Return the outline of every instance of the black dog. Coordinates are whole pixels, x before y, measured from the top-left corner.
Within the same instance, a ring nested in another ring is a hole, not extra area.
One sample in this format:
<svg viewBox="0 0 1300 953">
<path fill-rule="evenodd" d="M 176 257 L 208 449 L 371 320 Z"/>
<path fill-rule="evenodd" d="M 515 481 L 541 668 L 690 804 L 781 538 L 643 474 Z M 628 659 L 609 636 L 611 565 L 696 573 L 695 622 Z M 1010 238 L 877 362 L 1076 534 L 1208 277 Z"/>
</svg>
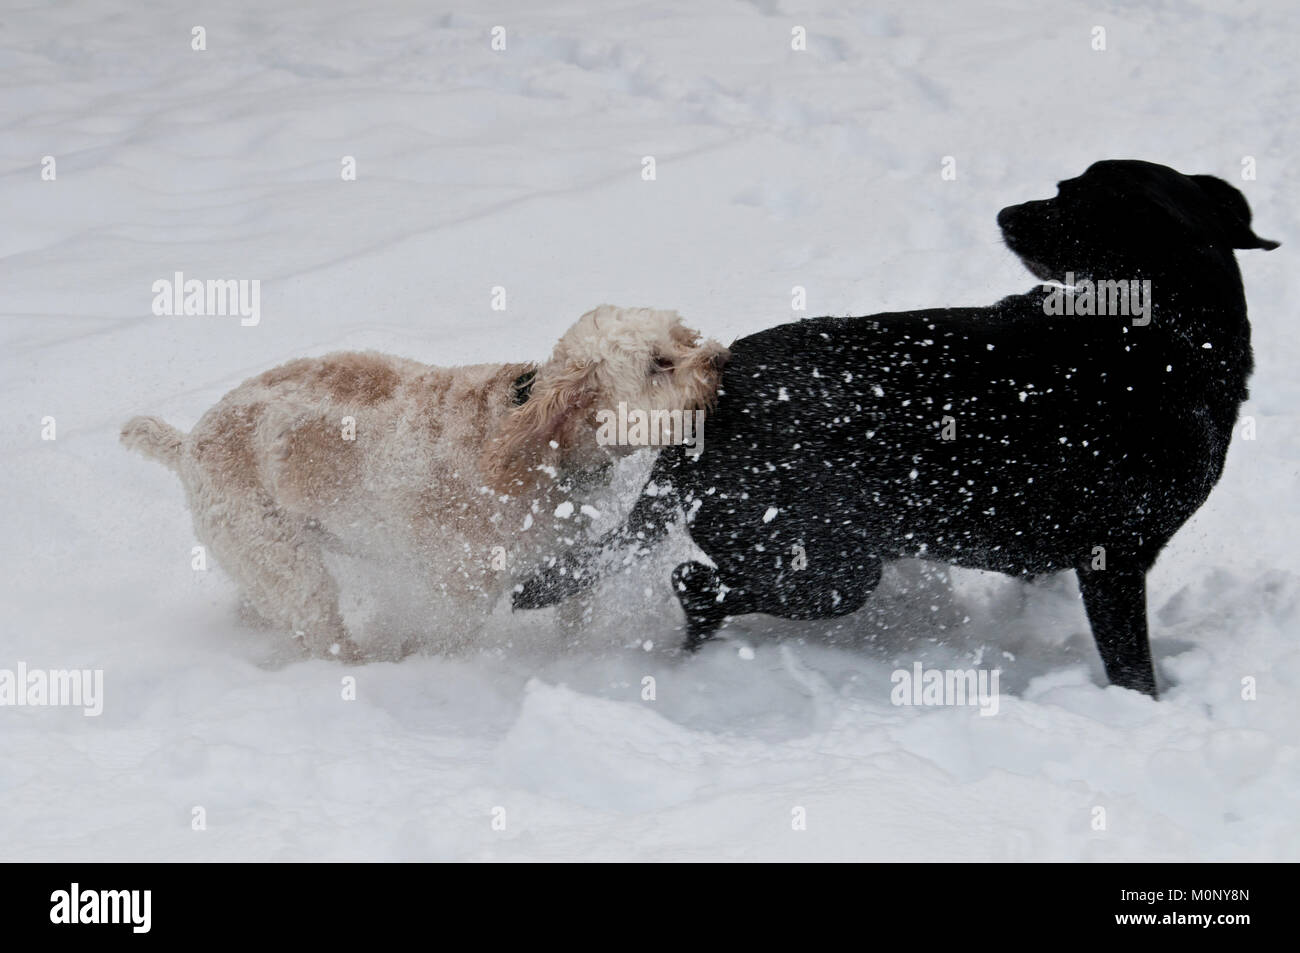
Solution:
<svg viewBox="0 0 1300 953">
<path fill-rule="evenodd" d="M 1062 293 L 1041 287 L 993 306 L 803 320 L 736 340 L 699 459 L 676 447 L 663 452 L 627 523 L 595 545 L 571 551 L 515 592 L 516 608 L 547 606 L 595 581 L 600 550 L 635 544 L 643 554 L 685 507 L 691 537 L 717 567 L 685 562 L 672 574 L 694 647 L 732 615 L 760 612 L 798 620 L 839 616 L 858 610 L 879 580 L 884 559 L 918 557 L 1023 576 L 1075 569 L 1093 634 L 1111 683 L 1156 695 L 1146 622 L 1145 575 L 1168 540 L 1199 507 L 1219 478 L 1253 363 L 1244 292 L 1233 248 L 1276 248 L 1251 232 L 1248 202 L 1226 182 L 1140 161 L 1105 161 L 1060 184 L 1057 197 L 1003 209 L 998 219 L 1007 244 L 1041 280 L 1072 281 L 1080 307 L 1061 314 Z M 1086 308 L 1077 289 L 1112 280 L 1150 291 L 1143 314 L 1113 294 Z"/>
</svg>

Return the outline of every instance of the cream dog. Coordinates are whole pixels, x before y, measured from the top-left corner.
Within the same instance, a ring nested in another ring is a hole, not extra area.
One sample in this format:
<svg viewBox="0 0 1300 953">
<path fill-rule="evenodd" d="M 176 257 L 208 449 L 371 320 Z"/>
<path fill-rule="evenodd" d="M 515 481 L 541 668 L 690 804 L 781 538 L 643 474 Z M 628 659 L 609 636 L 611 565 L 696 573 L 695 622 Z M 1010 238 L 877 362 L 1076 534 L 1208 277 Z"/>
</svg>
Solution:
<svg viewBox="0 0 1300 953">
<path fill-rule="evenodd" d="M 299 637 L 313 654 L 357 660 L 365 655 L 349 633 L 339 609 L 339 587 L 324 558 L 327 552 L 377 560 L 386 572 L 417 579 L 446 611 L 443 644 L 467 640 L 517 575 L 523 577 L 574 533 L 575 495 L 592 485 L 614 456 L 629 449 L 597 442 L 597 414 L 619 407 L 691 411 L 712 405 L 728 349 L 684 326 L 675 312 L 605 306 L 585 314 L 562 336 L 548 362 L 438 368 L 378 353 L 346 353 L 296 360 L 254 377 L 224 396 L 187 435 L 154 417 L 135 417 L 121 431 L 123 444 L 173 468 L 185 487 L 198 537 L 239 585 L 254 615 Z"/>
</svg>

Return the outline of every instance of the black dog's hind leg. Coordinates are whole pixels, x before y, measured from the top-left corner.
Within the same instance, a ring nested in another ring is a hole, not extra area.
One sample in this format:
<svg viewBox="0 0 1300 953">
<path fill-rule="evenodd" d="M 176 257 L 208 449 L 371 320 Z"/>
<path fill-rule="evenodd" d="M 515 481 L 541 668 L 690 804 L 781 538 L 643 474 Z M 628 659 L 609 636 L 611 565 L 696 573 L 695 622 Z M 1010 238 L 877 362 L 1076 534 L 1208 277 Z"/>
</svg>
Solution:
<svg viewBox="0 0 1300 953">
<path fill-rule="evenodd" d="M 686 616 L 686 638 L 682 648 L 692 652 L 710 638 L 734 609 L 735 599 L 731 592 L 724 589 L 720 578 L 715 570 L 699 562 L 686 562 L 677 566 L 672 575 L 672 583 Z M 723 597 L 732 596 L 730 603 Z"/>
<path fill-rule="evenodd" d="M 1140 570 L 1096 570 L 1080 568 L 1078 572 L 1079 583 L 1090 625 L 1109 680 L 1112 684 L 1132 689 L 1157 697 L 1157 689 L 1148 636 L 1145 585 L 1145 572 Z"/>
</svg>

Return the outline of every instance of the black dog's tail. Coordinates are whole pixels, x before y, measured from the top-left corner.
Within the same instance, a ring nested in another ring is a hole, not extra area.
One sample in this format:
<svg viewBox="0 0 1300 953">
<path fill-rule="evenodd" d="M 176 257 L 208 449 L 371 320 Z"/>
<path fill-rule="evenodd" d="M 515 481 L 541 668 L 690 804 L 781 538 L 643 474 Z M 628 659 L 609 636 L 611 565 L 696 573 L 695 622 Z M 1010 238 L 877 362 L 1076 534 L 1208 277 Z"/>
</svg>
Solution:
<svg viewBox="0 0 1300 953">
<path fill-rule="evenodd" d="M 680 514 L 679 498 L 671 483 L 659 476 L 662 468 L 656 466 L 624 523 L 595 540 L 566 551 L 555 559 L 548 567 L 516 587 L 512 599 L 513 609 L 538 609 L 554 605 L 588 588 L 620 567 L 645 557 L 664 536 Z M 613 558 L 627 549 L 632 551 L 621 559 Z"/>
</svg>

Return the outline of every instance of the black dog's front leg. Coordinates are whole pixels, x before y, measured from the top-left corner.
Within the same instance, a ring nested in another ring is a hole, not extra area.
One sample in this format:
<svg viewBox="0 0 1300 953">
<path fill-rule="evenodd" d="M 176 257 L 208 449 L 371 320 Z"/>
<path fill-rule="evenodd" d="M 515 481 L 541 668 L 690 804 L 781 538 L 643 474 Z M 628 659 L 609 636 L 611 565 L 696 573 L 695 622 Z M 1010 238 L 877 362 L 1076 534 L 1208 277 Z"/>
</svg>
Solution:
<svg viewBox="0 0 1300 953">
<path fill-rule="evenodd" d="M 1148 637 L 1144 570 L 1095 570 L 1081 567 L 1078 571 L 1080 587 L 1091 628 L 1109 680 L 1113 684 L 1158 697 Z"/>
</svg>

